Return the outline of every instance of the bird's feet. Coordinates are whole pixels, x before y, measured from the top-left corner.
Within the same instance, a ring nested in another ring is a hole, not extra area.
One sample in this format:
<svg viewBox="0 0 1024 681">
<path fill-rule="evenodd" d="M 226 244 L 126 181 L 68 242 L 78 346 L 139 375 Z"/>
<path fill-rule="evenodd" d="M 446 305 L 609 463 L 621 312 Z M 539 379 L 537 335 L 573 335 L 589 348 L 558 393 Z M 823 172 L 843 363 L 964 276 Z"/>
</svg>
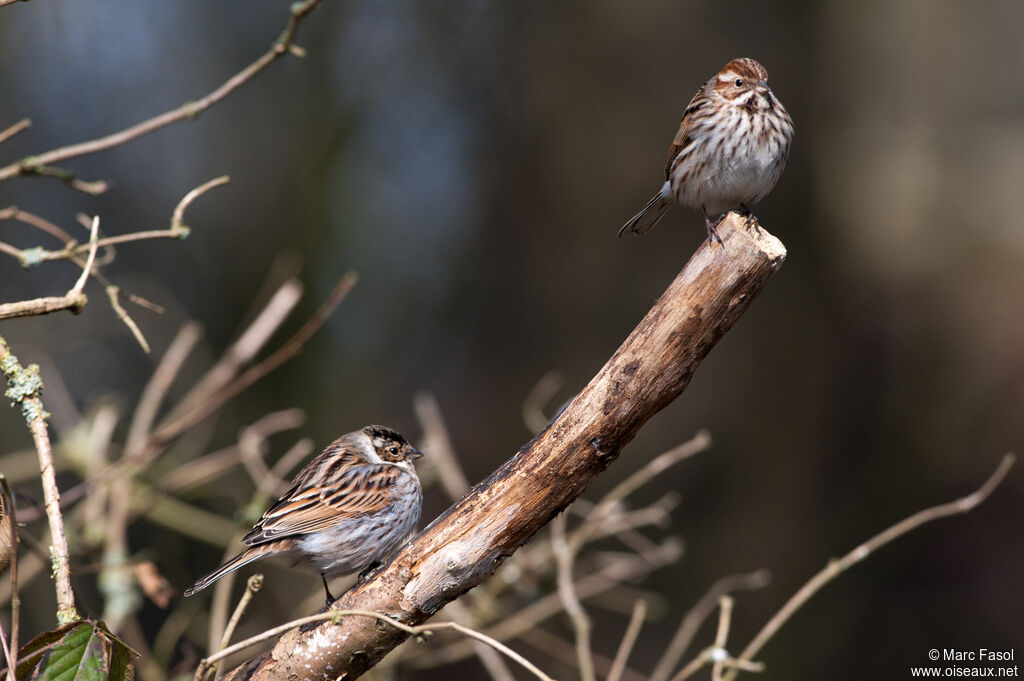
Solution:
<svg viewBox="0 0 1024 681">
<path fill-rule="evenodd" d="M 744 204 L 742 202 L 739 207 L 741 207 L 740 214 L 744 219 L 744 225 L 747 230 L 753 228 L 758 235 L 761 230 L 757 216 Z"/>
<path fill-rule="evenodd" d="M 327 579 L 324 573 L 321 573 L 322 582 L 325 590 L 326 602 L 326 607 L 330 608 L 333 603 L 337 600 L 331 593 L 328 584 Z"/>
<path fill-rule="evenodd" d="M 710 219 L 706 209 L 702 206 L 708 238 L 709 245 L 713 245 L 715 240 L 724 247 L 724 243 L 716 230 L 716 228 L 721 222 L 724 216 L 720 217 L 714 222 Z"/>
<path fill-rule="evenodd" d="M 709 245 L 713 245 L 715 241 L 724 247 L 724 243 L 715 228 L 721 223 L 721 219 L 715 222 L 713 222 L 705 216 L 705 224 L 707 232 L 707 236 Z"/>
</svg>

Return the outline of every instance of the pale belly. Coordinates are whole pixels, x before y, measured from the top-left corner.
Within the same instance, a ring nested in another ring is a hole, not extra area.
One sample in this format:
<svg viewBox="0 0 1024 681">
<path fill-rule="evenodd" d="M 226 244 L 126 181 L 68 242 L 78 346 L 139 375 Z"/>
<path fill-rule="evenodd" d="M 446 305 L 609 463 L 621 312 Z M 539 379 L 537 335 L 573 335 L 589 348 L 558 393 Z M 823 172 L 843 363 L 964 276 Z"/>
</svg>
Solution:
<svg viewBox="0 0 1024 681">
<path fill-rule="evenodd" d="M 412 503 L 396 505 L 375 514 L 343 521 L 332 528 L 303 536 L 297 541 L 298 561 L 311 563 L 321 572 L 329 576 L 359 572 L 387 558 L 405 543 L 415 528 L 420 515 L 421 499 L 418 493 Z"/>
</svg>

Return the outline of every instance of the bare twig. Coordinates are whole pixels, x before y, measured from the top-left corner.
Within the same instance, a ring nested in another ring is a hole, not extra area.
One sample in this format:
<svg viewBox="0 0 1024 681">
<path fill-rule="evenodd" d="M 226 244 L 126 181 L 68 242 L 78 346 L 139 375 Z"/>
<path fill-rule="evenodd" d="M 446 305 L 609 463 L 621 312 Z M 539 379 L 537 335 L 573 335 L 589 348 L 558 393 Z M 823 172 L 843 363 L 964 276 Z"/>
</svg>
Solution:
<svg viewBox="0 0 1024 681">
<path fill-rule="evenodd" d="M 177 205 L 172 215 L 170 231 L 179 234 L 188 229 L 183 223 L 184 211 L 194 200 L 206 192 L 213 188 L 224 185 L 230 181 L 230 177 L 226 175 L 210 180 L 187 193 Z"/>
<path fill-rule="evenodd" d="M 413 402 L 414 410 L 423 430 L 423 440 L 421 449 L 428 454 L 428 458 L 449 498 L 453 501 L 458 500 L 469 488 L 469 483 L 456 456 L 439 406 L 435 397 L 429 393 L 421 392 L 415 396 Z"/>
<path fill-rule="evenodd" d="M 168 493 L 176 494 L 220 476 L 224 474 L 240 462 L 240 454 L 236 443 L 190 461 L 169 471 L 161 477 L 157 484 L 160 489 Z"/>
<path fill-rule="evenodd" d="M 307 322 L 287 341 L 266 359 L 251 367 L 218 391 L 206 397 L 176 418 L 169 417 L 168 421 L 158 428 L 143 451 L 139 454 L 139 458 L 145 460 L 163 449 L 166 444 L 186 429 L 200 422 L 251 385 L 278 367 L 298 352 L 327 319 L 356 283 L 357 275 L 349 271 L 341 280 L 327 299 Z"/>
<path fill-rule="evenodd" d="M 73 297 L 67 295 L 58 297 L 45 297 L 11 303 L 0 304 L 0 320 L 28 316 L 38 316 L 69 309 L 77 314 L 86 302 L 84 295 Z"/>
<path fill-rule="evenodd" d="M 263 583 L 263 575 L 258 573 L 250 576 L 247 581 L 245 590 L 224 630 L 218 650 L 223 650 L 228 646 L 236 628 L 254 595 L 261 590 Z M 223 668 L 218 666 L 217 672 L 214 678 L 220 678 L 223 674 Z"/>
<path fill-rule="evenodd" d="M 89 243 L 79 244 L 66 232 L 58 226 L 42 218 L 12 206 L 0 211 L 0 219 L 14 219 L 36 227 L 64 242 L 64 248 L 57 250 L 48 250 L 40 248 L 18 249 L 0 242 L 0 250 L 18 259 L 25 267 L 47 261 L 70 259 L 91 249 L 94 241 L 98 247 L 111 249 L 104 264 L 113 260 L 113 251 L 110 247 L 120 244 L 152 239 L 181 239 L 188 236 L 190 229 L 182 223 L 184 210 L 197 198 L 210 189 L 227 183 L 230 178 L 226 175 L 209 181 L 188 192 L 176 206 L 172 214 L 171 225 L 168 229 L 156 230 L 144 230 L 123 234 L 91 239 Z M 153 305 L 147 301 L 143 301 L 139 304 Z M 90 224 L 93 220 L 87 218 Z"/>
<path fill-rule="evenodd" d="M 40 315 L 70 308 L 76 314 L 80 312 L 88 300 L 83 291 L 84 286 L 96 256 L 99 217 L 93 219 L 89 249 L 89 253 L 81 274 L 73 287 L 63 296 L 58 298 L 50 297 L 4 304 L 0 304 L 0 320 L 14 317 Z"/>
<path fill-rule="evenodd" d="M 595 681 L 595 676 L 590 642 L 591 622 L 578 598 L 573 577 L 573 566 L 575 558 L 575 549 L 569 545 L 566 536 L 566 516 L 563 514 L 556 517 L 551 523 L 552 535 L 552 550 L 557 562 L 557 590 L 563 606 L 571 621 L 574 629 L 578 664 L 581 681 Z"/>
<path fill-rule="evenodd" d="M 1007 453 L 987 480 L 973 493 L 950 502 L 922 510 L 888 528 L 857 547 L 841 558 L 832 560 L 797 591 L 765 625 L 745 648 L 738 659 L 747 662 L 754 657 L 792 615 L 823 587 L 842 573 L 863 560 L 883 546 L 925 524 L 945 517 L 967 513 L 984 501 L 1006 477 L 1016 458 L 1015 454 Z M 736 672 L 731 670 L 724 680 L 729 681 L 735 678 Z"/>
<path fill-rule="evenodd" d="M 558 372 L 548 371 L 532 388 L 523 402 L 521 413 L 521 418 L 528 429 L 533 433 L 537 433 L 544 429 L 551 419 L 545 412 L 545 408 L 551 400 L 564 385 L 564 380 Z"/>
<path fill-rule="evenodd" d="M 4 209 L 0 210 L 0 219 L 9 219 L 18 221 L 33 226 L 65 243 L 65 244 L 75 241 L 65 230 L 51 222 L 41 217 L 20 209 L 15 206 L 11 206 Z M 16 251 L 13 255 L 21 260 L 22 257 L 18 249 L 14 249 Z M 86 225 L 86 229 L 92 224 L 90 219 Z"/>
<path fill-rule="evenodd" d="M 764 569 L 745 574 L 727 576 L 717 580 L 707 592 L 700 598 L 695 606 L 684 615 L 676 632 L 657 663 L 648 681 L 667 681 L 672 671 L 678 664 L 696 635 L 701 625 L 717 606 L 721 596 L 740 590 L 754 590 L 762 588 L 767 585 L 771 578 L 770 572 Z"/>
<path fill-rule="evenodd" d="M 99 584 L 105 600 L 104 619 L 111 627 L 118 629 L 123 621 L 142 604 L 137 597 L 136 581 L 129 567 L 128 527 L 135 499 L 133 492 L 136 482 L 131 473 L 114 477 L 109 486 L 103 571 Z M 145 443 L 165 395 L 191 350 L 200 337 L 201 331 L 197 323 L 188 323 L 181 328 L 161 359 L 144 389 L 130 424 L 122 458 L 128 458 Z"/>
<path fill-rule="evenodd" d="M 172 214 L 171 225 L 168 229 L 156 230 L 145 230 L 106 237 L 99 239 L 99 246 L 107 247 L 119 244 L 154 239 L 182 239 L 189 235 L 190 229 L 182 223 L 184 210 L 197 198 L 207 191 L 215 187 L 223 185 L 230 181 L 229 176 L 221 176 L 205 183 L 188 192 L 177 205 Z M 71 254 L 81 252 L 86 245 L 76 246 L 72 245 L 60 251 L 49 251 L 41 256 L 40 260 L 54 260 L 68 258 Z"/>
<path fill-rule="evenodd" d="M 196 101 L 188 102 L 177 108 L 110 135 L 89 141 L 68 146 L 25 158 L 0 169 L 0 181 L 19 175 L 32 174 L 56 175 L 68 182 L 74 181 L 73 175 L 54 169 L 52 165 L 69 159 L 110 149 L 177 122 L 194 119 L 201 113 L 219 102 L 279 58 L 290 52 L 299 24 L 320 2 L 320 0 L 304 0 L 293 4 L 290 10 L 291 14 L 286 28 L 269 50 L 248 66 L 230 78 L 217 89 Z M 86 185 L 75 188 L 93 191 L 97 188 Z"/>
<path fill-rule="evenodd" d="M 147 355 L 151 351 L 148 343 L 135 321 L 127 312 L 120 303 L 119 298 L 120 288 L 113 285 L 106 285 L 106 291 L 110 305 L 116 314 L 127 327 L 142 349 Z"/>
<path fill-rule="evenodd" d="M 573 550 L 577 552 L 581 546 L 589 540 L 591 534 L 598 530 L 610 512 L 626 497 L 672 466 L 709 448 L 711 443 L 711 437 L 707 431 L 701 430 L 692 439 L 673 448 L 658 456 L 619 483 L 608 493 L 601 500 L 589 514 L 583 524 L 574 532 L 569 540 Z"/>
<path fill-rule="evenodd" d="M 400 630 L 409 635 L 420 637 L 430 632 L 444 630 L 453 630 L 490 646 L 515 661 L 542 681 L 554 681 L 530 661 L 498 641 L 477 631 L 454 622 L 443 622 L 412 626 L 399 622 L 383 613 L 354 609 L 332 610 L 296 620 L 269 630 L 228 647 L 202 660 L 195 676 L 195 681 L 200 681 L 211 664 L 248 647 L 277 636 L 292 628 L 306 624 L 331 620 L 337 622 L 346 617 L 355 616 L 371 618 Z"/>
<path fill-rule="evenodd" d="M 516 681 L 514 676 L 499 653 L 493 648 L 475 639 L 470 639 L 468 643 L 480 661 L 482 665 L 494 681 Z M 447 607 L 445 612 L 451 616 L 451 620 L 464 622 L 464 625 L 478 630 L 469 607 L 462 601 L 454 601 Z"/>
<path fill-rule="evenodd" d="M 0 145 L 15 135 L 31 126 L 31 120 L 27 118 L 24 118 L 11 126 L 0 132 Z M 19 0 L 0 0 L 0 6 L 12 3 Z"/>
<path fill-rule="evenodd" d="M 6 678 L 10 681 L 16 681 L 16 677 L 14 675 L 15 666 L 12 660 L 11 649 L 1 621 L 0 624 L 0 647 L 3 653 L 7 671 Z"/>
<path fill-rule="evenodd" d="M 569 666 L 570 669 L 575 669 L 577 662 L 575 644 L 563 639 L 559 633 L 544 628 L 538 627 L 523 632 L 518 638 L 525 644 Z M 595 670 L 599 677 L 605 677 L 610 671 L 614 660 L 594 650 L 593 656 L 595 665 Z M 646 677 L 628 666 L 623 670 L 622 677 L 625 681 L 646 681 Z"/>
<path fill-rule="evenodd" d="M 708 664 L 712 665 L 712 681 L 722 681 L 722 671 L 726 668 L 754 672 L 763 671 L 763 665 L 759 663 L 734 659 L 728 653 L 725 647 L 730 626 L 733 600 L 730 596 L 723 595 L 719 597 L 718 602 L 720 616 L 716 636 L 713 645 L 705 649 L 673 677 L 671 681 L 683 681 Z"/>
<path fill-rule="evenodd" d="M 661 545 L 640 555 L 623 558 L 604 565 L 594 572 L 576 580 L 575 587 L 578 598 L 584 600 L 602 594 L 626 582 L 638 579 L 679 559 L 683 551 L 680 541 L 670 538 Z M 484 633 L 496 639 L 506 641 L 520 636 L 562 611 L 559 594 L 553 593 L 540 598 L 487 628 Z M 459 644 L 454 644 L 438 652 L 435 657 L 439 663 L 448 664 L 468 657 L 472 652 Z"/>
<path fill-rule="evenodd" d="M 355 284 L 358 276 L 350 272 L 343 277 L 327 299 L 307 322 L 287 341 L 267 358 L 232 380 L 230 375 L 214 392 L 204 391 L 200 396 L 194 388 L 169 415 L 162 420 L 143 447 L 132 457 L 125 457 L 101 472 L 69 489 L 65 494 L 66 503 L 73 503 L 84 497 L 92 487 L 124 473 L 122 466 L 135 466 L 151 462 L 166 446 L 173 439 L 220 408 L 225 403 L 298 352 L 313 333 L 320 327 Z M 190 406 L 181 410 L 180 405 L 187 402 Z"/>
<path fill-rule="evenodd" d="M 256 486 L 259 493 L 265 497 L 277 497 L 281 492 L 281 487 L 287 484 L 263 460 L 263 449 L 267 439 L 275 433 L 300 427 L 305 422 L 305 414 L 301 409 L 293 408 L 270 413 L 243 429 L 239 436 L 238 447 L 243 465 Z"/>
<path fill-rule="evenodd" d="M 91 227 L 90 240 L 88 246 L 88 254 L 85 265 L 79 278 L 74 286 L 68 295 L 81 296 L 86 281 L 95 261 L 98 245 L 98 236 L 99 216 L 94 216 L 92 220 Z"/>
<path fill-rule="evenodd" d="M 141 394 L 130 425 L 125 443 L 125 452 L 130 457 L 144 445 L 149 435 L 164 398 L 195 345 L 202 336 L 202 328 L 197 322 L 188 322 L 181 327 L 157 365 Z"/>
<path fill-rule="evenodd" d="M 611 670 L 608 674 L 606 681 L 620 681 L 621 676 L 640 631 L 646 614 L 646 601 L 638 600 L 634 607 L 629 624 L 614 658 Z"/>
<path fill-rule="evenodd" d="M 283 454 L 281 456 L 270 469 L 270 474 L 276 479 L 283 480 L 287 478 L 290 471 L 294 469 L 297 465 L 311 455 L 315 447 L 311 438 L 303 438 L 298 441 Z M 283 494 L 286 488 L 277 491 L 275 495 Z"/>
<path fill-rule="evenodd" d="M 20 601 L 18 590 L 18 564 L 19 536 L 17 515 L 10 489 L 6 477 L 0 474 L 0 489 L 3 499 L 3 507 L 2 511 L 6 517 L 6 523 L 9 528 L 10 558 L 11 620 L 11 630 L 9 641 L 4 639 L 4 653 L 8 671 L 7 681 L 15 681 L 15 671 L 17 667 L 17 660 L 19 631 Z"/>
<path fill-rule="evenodd" d="M 5 340 L 0 336 L 0 365 L 9 385 L 5 395 L 15 404 L 19 405 L 32 433 L 39 459 L 45 506 L 51 535 L 51 555 L 53 563 L 58 607 L 57 617 L 59 625 L 78 619 L 70 577 L 69 554 L 60 507 L 60 496 L 55 477 L 52 452 L 46 424 L 47 415 L 40 398 L 42 384 L 36 365 L 22 366 L 11 352 Z"/>
<path fill-rule="evenodd" d="M 228 385 L 238 374 L 242 367 L 251 361 L 283 323 L 299 301 L 303 292 L 303 285 L 295 279 L 288 279 L 279 287 L 259 313 L 221 357 L 187 393 L 163 421 L 162 426 L 177 419 L 184 413 L 194 408 Z"/>
</svg>

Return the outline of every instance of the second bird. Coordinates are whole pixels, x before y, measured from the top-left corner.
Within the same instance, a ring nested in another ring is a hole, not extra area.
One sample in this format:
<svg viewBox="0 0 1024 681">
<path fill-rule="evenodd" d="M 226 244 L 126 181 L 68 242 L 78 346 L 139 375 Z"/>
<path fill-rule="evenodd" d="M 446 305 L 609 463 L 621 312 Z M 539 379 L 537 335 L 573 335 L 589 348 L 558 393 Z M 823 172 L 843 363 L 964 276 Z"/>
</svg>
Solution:
<svg viewBox="0 0 1024 681">
<path fill-rule="evenodd" d="M 249 547 L 183 592 L 188 597 L 227 574 L 251 562 L 272 556 L 287 557 L 297 564 L 308 564 L 320 572 L 329 605 L 334 599 L 327 586 L 327 577 L 352 573 L 369 568 L 391 556 L 410 537 L 421 515 L 422 488 L 412 462 L 423 456 L 398 433 L 386 427 L 371 425 L 338 438 L 298 473 L 291 488 L 265 512 L 241 542 Z"/>
<path fill-rule="evenodd" d="M 628 232 L 641 234 L 653 227 L 672 204 L 679 203 L 702 211 L 709 240 L 722 241 L 715 230 L 721 214 L 736 208 L 741 209 L 750 224 L 758 224 L 749 207 L 769 193 L 779 178 L 787 160 L 794 131 L 793 122 L 786 110 L 767 85 L 768 73 L 761 64 L 750 58 L 734 59 L 701 87 L 684 111 L 680 127 L 669 150 L 665 184 L 645 207 L 619 230 L 619 237 Z"/>
</svg>

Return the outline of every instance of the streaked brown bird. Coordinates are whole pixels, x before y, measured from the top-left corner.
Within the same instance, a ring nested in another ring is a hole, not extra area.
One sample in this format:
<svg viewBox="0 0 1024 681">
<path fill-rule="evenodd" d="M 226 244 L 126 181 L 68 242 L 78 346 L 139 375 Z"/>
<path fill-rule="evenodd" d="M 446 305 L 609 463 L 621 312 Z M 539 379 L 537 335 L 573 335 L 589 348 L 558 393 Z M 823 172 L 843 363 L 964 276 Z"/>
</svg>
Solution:
<svg viewBox="0 0 1024 681">
<path fill-rule="evenodd" d="M 764 198 L 776 184 L 787 161 L 794 132 L 793 120 L 767 84 L 768 74 L 764 67 L 754 59 L 742 58 L 731 61 L 701 87 L 685 109 L 679 129 L 669 149 L 665 184 L 645 207 L 619 230 L 619 237 L 628 232 L 640 234 L 652 229 L 672 204 L 679 203 L 702 211 L 709 241 L 722 242 L 715 229 L 725 211 L 739 208 L 746 217 L 748 226 L 759 224 L 749 207 Z"/>
<path fill-rule="evenodd" d="M 410 536 L 421 516 L 422 488 L 412 462 L 423 456 L 397 432 L 383 426 L 371 425 L 338 438 L 298 473 L 291 488 L 265 512 L 241 542 L 248 547 L 185 591 L 185 597 L 194 594 L 229 573 L 254 561 L 273 556 L 287 557 L 294 564 L 310 565 L 320 572 L 328 604 L 335 601 L 326 582 L 329 576 L 348 574 L 371 568 L 397 551 Z"/>
</svg>

